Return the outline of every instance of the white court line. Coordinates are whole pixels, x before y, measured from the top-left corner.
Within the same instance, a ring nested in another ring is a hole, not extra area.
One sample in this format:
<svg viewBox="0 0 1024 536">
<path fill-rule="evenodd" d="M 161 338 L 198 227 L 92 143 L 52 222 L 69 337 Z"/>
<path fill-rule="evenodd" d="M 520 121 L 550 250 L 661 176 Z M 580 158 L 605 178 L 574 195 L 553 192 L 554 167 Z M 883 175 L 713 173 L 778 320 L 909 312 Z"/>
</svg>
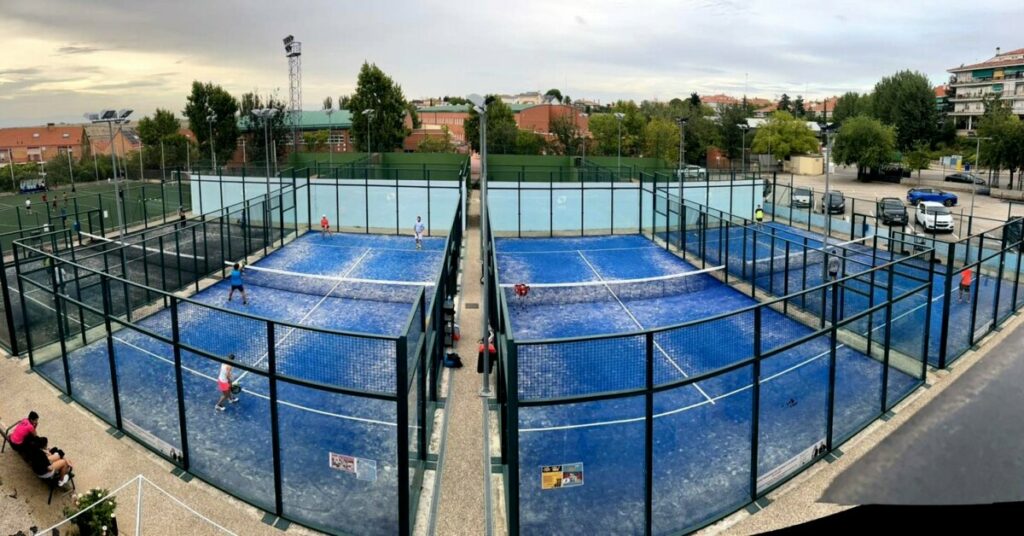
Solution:
<svg viewBox="0 0 1024 536">
<path fill-rule="evenodd" d="M 391 426 L 397 426 L 397 424 L 388 422 L 333 413 L 306 407 L 278 399 L 278 403 L 302 410 L 327 416 L 335 417 L 348 420 Z M 173 361 L 152 352 L 127 341 L 117 336 L 113 336 L 114 339 L 124 344 L 137 350 L 152 356 L 173 366 Z M 209 380 L 216 383 L 218 379 L 198 371 L 182 365 L 182 369 L 202 378 Z M 270 400 L 269 396 L 253 391 L 244 388 L 243 391 L 259 398 Z"/>
<path fill-rule="evenodd" d="M 522 432 L 539 432 L 586 428 L 629 423 L 644 421 L 646 417 L 637 417 L 625 419 L 568 425 L 534 428 L 525 428 L 519 430 Z M 651 417 L 656 418 L 662 418 L 693 409 L 737 394 L 752 388 L 754 384 L 751 384 L 704 401 L 656 414 Z M 827 350 L 806 360 L 765 378 L 761 383 L 762 384 L 780 377 L 785 374 L 804 366 L 829 354 L 831 350 Z M 926 305 L 925 303 L 891 319 L 890 324 L 895 321 L 908 315 Z M 869 330 L 873 332 L 886 326 L 884 324 Z M 840 344 L 836 346 L 836 352 L 847 345 Z M 940 295 L 930 301 L 934 302 L 944 298 Z"/>
<path fill-rule="evenodd" d="M 343 419 L 374 424 L 379 424 L 387 426 L 398 426 L 394 423 L 327 412 L 289 402 L 279 399 L 278 403 L 292 407 L 300 410 Z M 160 360 L 173 365 L 173 361 L 131 343 L 117 336 L 111 336 L 116 340 L 126 345 L 137 349 Z M 182 365 L 182 369 L 200 377 L 204 378 L 216 383 L 219 380 L 203 373 Z M 269 400 L 269 396 L 246 389 L 242 391 L 251 394 L 257 397 Z M 37 303 L 48 310 L 55 311 L 52 307 L 32 297 L 26 296 L 29 299 Z M 81 325 L 81 320 L 65 315 L 68 319 Z M 9 286 L 11 290 L 17 290 Z"/>
<path fill-rule="evenodd" d="M 514 255 L 537 254 L 564 253 L 576 253 L 581 250 L 576 249 L 562 250 L 526 251 L 500 251 L 501 248 L 496 246 L 499 255 Z M 650 246 L 618 247 L 619 248 L 598 248 L 583 250 L 589 252 L 618 251 L 625 251 L 651 249 L 663 249 L 658 246 L 652 245 Z"/>
<path fill-rule="evenodd" d="M 358 249 L 365 248 L 368 246 L 345 245 L 341 245 L 317 243 L 314 241 L 317 239 L 310 239 L 298 243 L 300 245 L 305 242 L 307 242 L 314 246 L 321 247 L 343 249 Z M 375 246 L 370 248 L 374 250 L 389 251 L 418 251 L 437 252 L 442 253 L 444 249 L 434 250 L 418 250 L 414 247 L 410 248 L 400 248 L 378 247 Z M 414 236 L 409 236 L 410 240 L 414 240 Z"/>
<path fill-rule="evenodd" d="M 619 298 L 600 274 L 580 250 L 576 250 L 578 254 L 604 285 L 606 289 L 615 299 L 636 325 L 642 330 L 646 329 Z M 690 377 L 671 357 L 656 340 L 653 344 L 667 360 L 673 365 L 675 369 L 685 377 Z M 714 405 L 714 402 L 702 388 L 696 383 L 692 385 L 710 402 Z"/>
<path fill-rule="evenodd" d="M 340 285 L 346 281 L 340 279 L 296 324 L 303 324 L 321 304 L 325 302 Z M 348 276 L 371 251 L 371 248 L 367 248 L 345 272 L 340 278 L 344 278 Z M 295 332 L 297 328 L 291 327 L 285 335 L 278 340 L 274 345 L 275 348 L 281 345 L 289 336 Z M 256 367 L 269 356 L 270 350 L 268 349 L 252 366 Z M 240 382 L 250 371 L 244 371 L 235 382 Z"/>
</svg>

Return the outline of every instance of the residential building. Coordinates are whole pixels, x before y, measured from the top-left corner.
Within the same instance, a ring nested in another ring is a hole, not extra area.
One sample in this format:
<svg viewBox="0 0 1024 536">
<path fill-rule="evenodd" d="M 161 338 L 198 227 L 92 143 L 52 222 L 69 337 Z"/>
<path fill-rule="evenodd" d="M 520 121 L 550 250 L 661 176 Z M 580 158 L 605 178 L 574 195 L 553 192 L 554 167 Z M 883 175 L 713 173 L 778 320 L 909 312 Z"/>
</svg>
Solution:
<svg viewBox="0 0 1024 536">
<path fill-rule="evenodd" d="M 113 151 L 116 157 L 120 158 L 129 153 L 138 151 L 141 146 L 141 140 L 133 127 L 113 125 L 111 127 L 104 123 L 82 125 L 86 134 L 91 152 L 98 156 L 109 156 L 111 152 L 111 130 L 113 134 Z"/>
<path fill-rule="evenodd" d="M 829 121 L 832 117 L 839 97 L 829 97 L 821 101 L 813 101 L 805 104 L 805 111 L 809 116 L 821 121 Z"/>
<path fill-rule="evenodd" d="M 950 80 L 948 97 L 953 109 L 949 113 L 955 120 L 959 133 L 964 134 L 974 131 L 977 121 L 984 112 L 983 99 L 997 95 L 1004 101 L 1010 103 L 1012 112 L 1024 118 L 1024 48 L 1003 52 L 997 47 L 995 56 L 980 63 L 959 66 L 948 70 L 952 75 Z"/>
<path fill-rule="evenodd" d="M 772 103 L 761 107 L 755 108 L 753 113 L 753 117 L 758 118 L 764 118 L 774 112 L 778 109 L 778 105 L 776 103 Z"/>
<path fill-rule="evenodd" d="M 717 95 L 704 96 L 700 97 L 701 103 L 708 106 L 714 111 L 716 115 L 719 115 L 723 109 L 729 106 L 740 104 L 742 100 L 723 94 L 715 94 Z"/>
<path fill-rule="evenodd" d="M 437 106 L 430 106 L 418 109 L 417 112 L 422 127 L 427 128 L 435 126 L 439 128 L 443 126 L 447 127 L 453 138 L 453 142 L 457 145 L 465 143 L 465 132 L 463 124 L 467 117 L 468 119 L 469 105 L 451 105 L 446 104 Z M 411 123 L 407 122 L 407 128 L 411 128 Z"/>
<path fill-rule="evenodd" d="M 87 146 L 85 131 L 80 125 L 56 125 L 51 123 L 44 126 L 4 128 L 0 129 L 0 164 L 5 165 L 10 162 L 18 163 L 37 162 L 45 162 L 59 156 L 65 156 L 69 150 L 72 156 L 79 159 L 86 152 Z"/>
<path fill-rule="evenodd" d="M 533 105 L 539 105 L 545 103 L 544 94 L 538 91 L 532 91 L 518 94 L 514 98 L 514 104 Z"/>
<path fill-rule="evenodd" d="M 554 118 L 570 114 L 576 114 L 577 124 L 587 136 L 589 131 L 588 117 L 578 115 L 582 111 L 574 106 L 557 104 L 542 104 L 538 105 L 524 104 L 508 104 L 514 116 L 518 128 L 551 137 L 551 123 Z M 449 130 L 456 145 L 466 144 L 464 125 L 464 121 L 469 117 L 470 105 L 444 105 L 422 108 L 417 111 L 423 129 L 446 126 Z M 411 128 L 411 123 L 407 121 L 407 127 Z"/>
<path fill-rule="evenodd" d="M 351 128 L 352 124 L 351 113 L 347 110 L 335 110 L 330 116 L 323 110 L 301 112 L 300 137 L 306 132 L 329 131 L 327 146 L 321 150 L 325 152 L 352 152 L 356 150 L 351 137 Z M 238 127 L 241 135 L 238 141 L 238 147 L 231 159 L 231 163 L 243 163 L 249 160 L 245 147 L 252 143 L 254 136 L 251 130 L 251 124 L 248 118 L 243 117 L 238 120 Z M 292 150 L 292 132 L 290 126 L 287 133 L 279 140 L 273 140 L 286 154 Z M 300 138 L 299 143 L 300 151 L 306 151 L 305 141 Z"/>
<path fill-rule="evenodd" d="M 946 85 L 941 85 L 934 88 L 936 111 L 944 115 L 952 110 L 949 100 L 949 87 Z"/>
</svg>

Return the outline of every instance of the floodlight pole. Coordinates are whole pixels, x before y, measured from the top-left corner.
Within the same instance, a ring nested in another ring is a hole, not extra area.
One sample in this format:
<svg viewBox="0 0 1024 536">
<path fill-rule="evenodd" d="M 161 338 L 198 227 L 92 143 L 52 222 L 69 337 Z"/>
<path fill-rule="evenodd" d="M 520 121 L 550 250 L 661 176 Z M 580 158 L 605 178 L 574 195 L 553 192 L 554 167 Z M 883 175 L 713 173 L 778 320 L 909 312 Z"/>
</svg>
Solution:
<svg viewBox="0 0 1024 536">
<path fill-rule="evenodd" d="M 481 101 L 476 107 L 480 116 L 480 143 L 481 165 L 481 231 L 482 245 L 481 249 L 482 291 L 481 323 L 482 327 L 481 335 L 482 339 L 485 359 L 480 393 L 480 397 L 490 397 L 491 393 L 489 372 L 491 364 L 490 347 L 488 273 L 489 252 L 487 208 L 488 201 L 487 194 L 487 106 L 485 101 Z"/>
<path fill-rule="evenodd" d="M 618 137 L 617 162 L 617 166 L 616 179 L 621 173 L 621 140 L 622 142 L 621 133 L 621 127 L 624 114 L 620 112 L 614 114 L 617 120 L 618 132 Z"/>
<path fill-rule="evenodd" d="M 121 198 L 119 186 L 119 181 L 116 158 L 115 156 L 114 135 L 112 127 L 113 121 L 107 119 L 108 128 L 110 139 L 111 158 L 113 169 L 113 178 L 115 194 L 115 198 L 114 202 L 116 209 L 118 221 L 118 226 L 121 230 L 122 235 L 126 234 L 126 230 L 121 209 Z"/>
<path fill-rule="evenodd" d="M 18 192 L 18 188 L 16 183 L 14 167 L 13 154 L 13 148 L 8 149 L 10 157 L 9 163 L 8 165 L 10 169 L 12 181 L 12 187 L 14 192 Z"/>
<path fill-rule="evenodd" d="M 677 167 L 678 191 L 677 193 L 679 206 L 678 212 L 681 214 L 683 199 L 683 181 L 685 172 L 684 159 L 685 154 L 684 153 L 685 127 L 687 120 L 683 118 L 678 118 L 677 121 L 680 127 L 681 139 L 679 149 L 679 159 Z"/>
<path fill-rule="evenodd" d="M 328 131 L 328 138 L 327 142 L 329 153 L 329 167 L 333 167 L 333 151 L 331 143 L 332 131 L 333 126 L 332 121 L 332 116 L 334 111 L 332 106 L 332 108 L 326 109 L 325 112 L 328 117 L 328 122 L 329 126 Z"/>
<path fill-rule="evenodd" d="M 161 137 L 160 143 L 161 153 L 161 171 L 162 181 L 166 183 L 165 162 L 165 158 L 164 141 Z"/>
<path fill-rule="evenodd" d="M 831 222 L 830 205 L 831 201 L 830 192 L 830 168 L 829 164 L 831 144 L 831 128 L 826 124 L 825 132 L 826 136 L 825 155 L 824 161 L 825 169 L 825 190 L 823 200 L 823 213 L 825 217 L 824 237 L 823 238 L 822 245 L 823 249 L 829 245 L 829 238 L 831 230 Z M 813 197 L 810 204 L 813 206 Z M 853 226 L 857 223 L 853 221 Z"/>
<path fill-rule="evenodd" d="M 72 150 L 70 146 L 66 153 L 68 158 L 69 174 L 72 187 L 72 192 L 75 192 L 75 187 L 73 169 L 72 165 L 71 152 Z"/>
<path fill-rule="evenodd" d="M 215 151 L 215 146 L 212 127 L 215 120 L 216 120 L 216 116 L 214 112 L 210 111 L 207 117 L 207 120 L 209 124 L 210 139 L 211 159 L 213 167 L 213 173 L 217 175 L 217 165 Z"/>
</svg>

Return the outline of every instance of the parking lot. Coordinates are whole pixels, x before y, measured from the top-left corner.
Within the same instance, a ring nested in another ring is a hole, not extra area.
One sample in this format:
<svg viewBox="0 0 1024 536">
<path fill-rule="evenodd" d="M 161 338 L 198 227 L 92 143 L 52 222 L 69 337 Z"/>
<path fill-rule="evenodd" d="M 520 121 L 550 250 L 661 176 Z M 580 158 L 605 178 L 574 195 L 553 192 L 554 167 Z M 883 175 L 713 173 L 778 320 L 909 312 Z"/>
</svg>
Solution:
<svg viewBox="0 0 1024 536">
<path fill-rule="evenodd" d="M 907 190 L 916 187 L 931 187 L 956 194 L 959 202 L 949 209 L 954 215 L 955 229 L 953 233 L 938 234 L 937 239 L 959 241 L 967 232 L 967 224 L 971 210 L 971 184 L 944 182 L 944 176 L 956 172 L 952 169 L 938 169 L 922 170 L 920 180 L 916 171 L 911 178 L 904 178 L 902 184 L 882 182 L 863 182 L 856 180 L 856 167 L 836 166 L 836 171 L 830 174 L 830 189 L 841 191 L 847 199 L 847 211 L 843 218 L 848 221 L 852 217 L 851 198 L 856 200 L 856 213 L 875 216 L 875 201 L 884 197 L 896 197 L 906 203 Z M 974 234 L 1000 226 L 1012 212 L 1012 216 L 1024 216 L 1024 204 L 1010 202 L 977 193 L 974 197 L 974 221 L 969 231 Z M 794 186 L 813 188 L 815 209 L 820 210 L 825 184 L 825 175 L 784 175 L 780 173 L 778 177 L 779 186 L 788 185 L 791 176 Z M 906 231 L 917 234 L 929 234 L 915 220 L 914 208 L 906 205 L 911 224 Z M 1001 183 L 1005 186 L 1009 176 L 1004 172 Z"/>
</svg>

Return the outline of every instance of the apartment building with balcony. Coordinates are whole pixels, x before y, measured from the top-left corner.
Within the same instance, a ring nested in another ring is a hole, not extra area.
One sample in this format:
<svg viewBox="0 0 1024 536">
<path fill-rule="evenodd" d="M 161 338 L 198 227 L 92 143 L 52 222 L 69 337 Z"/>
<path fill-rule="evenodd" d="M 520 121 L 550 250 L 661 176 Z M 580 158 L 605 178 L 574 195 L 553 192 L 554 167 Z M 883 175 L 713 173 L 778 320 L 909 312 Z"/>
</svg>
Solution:
<svg viewBox="0 0 1024 536">
<path fill-rule="evenodd" d="M 952 74 L 947 95 L 952 108 L 948 114 L 954 118 L 959 134 L 967 134 L 976 128 L 978 119 L 984 114 L 984 100 L 995 95 L 1010 105 L 1013 112 L 1024 119 L 1024 48 L 1003 52 L 997 47 L 995 56 L 983 62 L 970 65 L 965 65 L 947 70 Z"/>
</svg>

